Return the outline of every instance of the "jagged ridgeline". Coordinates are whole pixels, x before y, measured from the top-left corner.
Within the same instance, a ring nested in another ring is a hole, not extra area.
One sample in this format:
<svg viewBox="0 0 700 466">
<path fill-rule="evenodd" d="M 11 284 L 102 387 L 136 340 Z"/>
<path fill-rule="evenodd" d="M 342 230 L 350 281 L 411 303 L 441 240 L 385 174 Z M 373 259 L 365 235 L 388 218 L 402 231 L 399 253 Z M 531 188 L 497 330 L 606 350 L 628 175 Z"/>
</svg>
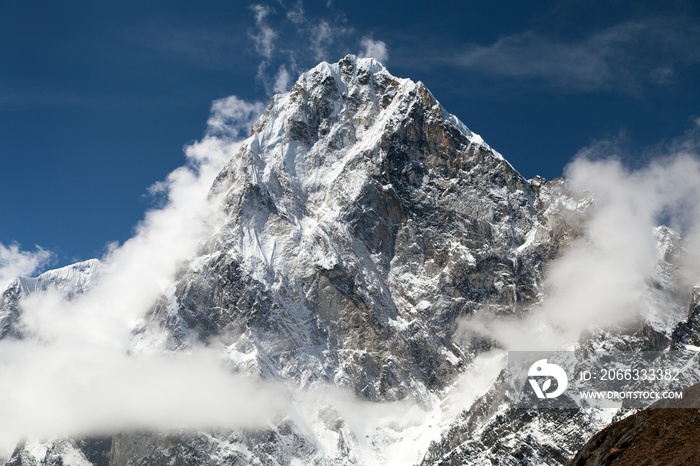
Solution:
<svg viewBox="0 0 700 466">
<path fill-rule="evenodd" d="M 347 56 L 335 64 L 322 63 L 301 76 L 289 93 L 275 96 L 238 152 L 223 169 L 212 186 L 212 196 L 223 195 L 226 224 L 203 245 L 199 256 L 179 273 L 169 290 L 145 316 L 151 332 L 134 332 L 141 346 L 176 352 L 202 343 L 221 342 L 229 370 L 283 383 L 304 393 L 336 386 L 363 406 L 412 406 L 419 414 L 407 417 L 395 412 L 364 424 L 349 418 L 328 399 L 317 400 L 303 422 L 292 416 L 272 421 L 267 429 L 185 433 L 125 432 L 101 439 L 29 439 L 18 447 L 8 465 L 154 465 L 431 464 L 564 465 L 591 435 L 611 420 L 602 412 L 529 412 L 512 408 L 501 376 L 473 403 L 457 391 L 479 356 L 498 346 L 492 339 L 457 332 L 460 319 L 479 313 L 494 316 L 520 316 L 542 299 L 545 267 L 581 232 L 579 225 L 590 202 L 569 192 L 563 181 L 525 180 L 506 160 L 442 106 L 422 83 L 394 77 L 378 61 Z M 18 299 L 39 289 L 23 278 L 4 293 L 0 315 L 0 338 L 22 338 Z M 619 341 L 642 348 L 653 340 L 657 350 L 669 345 L 676 323 L 641 323 L 639 330 L 619 330 Z M 66 294 L 87 291 L 100 264 L 92 262 L 41 275 L 38 283 L 58 277 Z M 687 296 L 671 286 L 675 255 L 660 254 L 660 266 L 668 275 L 652 292 L 669 297 L 665 302 L 681 302 Z M 672 231 L 658 230 L 660 248 L 672 248 L 679 240 Z"/>
</svg>

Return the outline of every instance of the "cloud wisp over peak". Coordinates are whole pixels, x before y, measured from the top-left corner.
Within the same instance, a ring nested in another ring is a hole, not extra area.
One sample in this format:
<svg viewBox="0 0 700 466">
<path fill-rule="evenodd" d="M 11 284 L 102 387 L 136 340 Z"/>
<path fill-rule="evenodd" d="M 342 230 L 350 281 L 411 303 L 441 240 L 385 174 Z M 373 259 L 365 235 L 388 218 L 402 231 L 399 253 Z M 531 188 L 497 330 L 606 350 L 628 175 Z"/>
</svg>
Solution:
<svg viewBox="0 0 700 466">
<path fill-rule="evenodd" d="M 19 245 L 13 244 L 6 246 L 0 243 L 0 292 L 4 291 L 13 280 L 22 275 L 30 275 L 43 266 L 45 266 L 52 256 L 51 252 L 45 250 L 40 248 L 33 252 L 21 250 Z"/>
<path fill-rule="evenodd" d="M 255 30 L 250 33 L 250 37 L 253 41 L 256 50 L 263 58 L 270 59 L 275 51 L 275 41 L 278 35 L 267 23 L 267 17 L 274 11 L 268 6 L 259 4 L 255 4 L 250 7 L 254 14 L 255 20 Z"/>
<path fill-rule="evenodd" d="M 389 57 L 388 49 L 386 43 L 380 40 L 376 40 L 366 36 L 361 39 L 360 44 L 363 48 L 358 56 L 365 58 L 374 58 L 384 64 L 388 61 Z"/>
<path fill-rule="evenodd" d="M 388 47 L 384 41 L 375 39 L 370 35 L 361 35 L 352 27 L 348 26 L 343 13 L 335 10 L 332 4 L 326 5 L 328 10 L 322 14 L 310 15 L 306 10 L 301 0 L 289 5 L 280 2 L 273 7 L 265 4 L 256 4 L 249 6 L 254 16 L 255 26 L 248 32 L 260 61 L 258 65 L 256 78 L 268 94 L 287 92 L 297 76 L 322 61 L 335 61 L 349 53 L 356 53 L 363 57 L 372 57 L 385 63 L 389 58 Z M 359 51 L 356 46 L 359 37 Z"/>
</svg>

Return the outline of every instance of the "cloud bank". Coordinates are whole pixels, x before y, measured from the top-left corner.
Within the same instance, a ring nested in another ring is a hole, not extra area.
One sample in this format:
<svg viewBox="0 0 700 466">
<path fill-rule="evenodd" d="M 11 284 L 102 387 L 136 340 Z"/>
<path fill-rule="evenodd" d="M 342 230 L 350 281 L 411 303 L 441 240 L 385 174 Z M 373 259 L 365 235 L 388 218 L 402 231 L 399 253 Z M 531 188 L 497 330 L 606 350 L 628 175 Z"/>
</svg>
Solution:
<svg viewBox="0 0 700 466">
<path fill-rule="evenodd" d="M 262 103 L 245 101 L 234 96 L 214 102 L 206 136 L 186 148 L 187 164 L 173 171 L 151 190 L 163 193 L 167 200 L 162 208 L 148 211 L 132 238 L 121 245 L 114 245 L 103 259 L 98 279 L 84 294 L 69 299 L 52 289 L 22 299 L 19 325 L 26 338 L 20 340 L 0 339 L 0 457 L 7 457 L 21 438 L 46 438 L 114 432 L 126 429 L 155 429 L 162 431 L 184 427 L 195 429 L 261 426 L 284 406 L 288 399 L 277 386 L 228 373 L 216 348 L 194 348 L 190 351 L 165 355 L 156 344 L 134 351 L 133 331 L 142 324 L 144 315 L 173 281 L 177 270 L 194 258 L 203 242 L 223 225 L 223 215 L 218 198 L 209 195 L 212 182 L 225 163 L 235 155 L 248 128 L 263 109 Z M 0 246 L 0 282 L 4 283 L 20 274 L 28 274 L 47 260 L 50 254 L 42 250 L 30 253 L 20 251 L 17 246 Z"/>
<path fill-rule="evenodd" d="M 550 263 L 545 282 L 546 299 L 523 319 L 498 319 L 491 316 L 478 316 L 462 321 L 461 330 L 468 335 L 475 333 L 492 337 L 504 348 L 516 350 L 549 350 L 569 347 L 577 341 L 583 331 L 592 327 L 603 328 L 616 325 L 624 325 L 638 317 L 642 295 L 649 285 L 648 281 L 653 275 L 658 259 L 654 228 L 663 223 L 678 230 L 684 236 L 689 259 L 684 265 L 685 288 L 689 289 L 700 282 L 700 268 L 696 252 L 700 243 L 700 159 L 696 127 L 683 139 L 669 144 L 643 167 L 631 169 L 608 153 L 600 153 L 601 148 L 611 149 L 609 144 L 595 145 L 581 151 L 567 167 L 565 178 L 573 190 L 593 197 L 594 203 L 587 217 L 583 236 L 573 241 L 561 256 Z"/>
</svg>

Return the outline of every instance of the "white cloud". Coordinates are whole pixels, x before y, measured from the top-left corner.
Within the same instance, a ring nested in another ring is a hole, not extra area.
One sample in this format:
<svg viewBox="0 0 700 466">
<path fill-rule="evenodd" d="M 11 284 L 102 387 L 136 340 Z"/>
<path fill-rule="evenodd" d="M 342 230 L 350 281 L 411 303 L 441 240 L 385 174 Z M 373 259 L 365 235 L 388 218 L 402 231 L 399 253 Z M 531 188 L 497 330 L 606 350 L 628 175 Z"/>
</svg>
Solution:
<svg viewBox="0 0 700 466">
<path fill-rule="evenodd" d="M 677 67 L 700 62 L 700 27 L 681 19 L 651 18 L 653 19 L 624 22 L 573 41 L 559 40 L 531 31 L 505 36 L 490 45 L 470 45 L 449 61 L 474 72 L 508 78 L 535 80 L 560 90 L 589 91 L 614 89 L 626 92 L 637 92 L 646 84 L 666 84 L 672 81 Z"/>
<path fill-rule="evenodd" d="M 310 34 L 311 40 L 311 47 L 314 54 L 314 58 L 319 61 L 328 59 L 328 55 L 327 46 L 331 44 L 338 35 L 339 34 L 334 34 L 334 31 L 330 24 L 326 21 L 320 21 L 318 24 L 311 28 Z"/>
<path fill-rule="evenodd" d="M 269 94 L 284 92 L 288 91 L 295 76 L 323 61 L 335 61 L 347 53 L 346 42 L 352 38 L 355 32 L 353 28 L 347 26 L 345 19 L 341 12 L 335 12 L 332 18 L 324 17 L 316 17 L 308 15 L 301 0 L 298 0 L 288 7 L 284 2 L 278 2 L 283 14 L 274 18 L 286 20 L 287 24 L 273 29 L 268 22 L 275 12 L 271 7 L 261 4 L 251 5 L 255 20 L 255 27 L 249 35 L 261 60 L 257 68 L 256 78 Z M 362 44 L 371 54 L 386 57 L 386 45 L 382 42 L 368 39 Z"/>
<path fill-rule="evenodd" d="M 255 32 L 250 33 L 250 36 L 254 43 L 257 52 L 266 59 L 272 58 L 275 48 L 275 41 L 278 35 L 269 25 L 265 19 L 274 11 L 270 7 L 259 4 L 249 6 L 254 13 L 256 28 Z"/>
<path fill-rule="evenodd" d="M 606 327 L 625 324 L 639 317 L 641 298 L 654 272 L 658 254 L 653 230 L 662 220 L 686 236 L 688 259 L 685 268 L 686 288 L 700 283 L 700 269 L 697 251 L 700 244 L 700 154 L 696 151 L 697 139 L 692 136 L 671 143 L 644 167 L 632 170 L 609 155 L 610 144 L 597 144 L 581 151 L 579 155 L 566 169 L 566 180 L 575 191 L 592 195 L 595 200 L 584 226 L 585 236 L 573 241 L 561 255 L 550 264 L 545 283 L 546 297 L 542 304 L 534 308 L 526 318 L 514 320 L 480 316 L 463 321 L 461 328 L 468 334 L 474 332 L 492 336 L 506 348 L 527 350 L 544 349 L 560 349 L 577 341 L 582 331 L 592 327 Z"/>
<path fill-rule="evenodd" d="M 287 11 L 287 17 L 292 23 L 297 24 L 301 24 L 307 21 L 305 17 L 303 2 L 299 0 L 294 4 L 294 6 Z"/>
<path fill-rule="evenodd" d="M 7 342 L 2 345 L 0 389 L 4 399 L 0 407 L 0 455 L 7 457 L 21 437 L 39 440 L 65 436 L 107 435 L 124 430 L 154 430 L 167 432 L 179 429 L 208 429 L 246 427 L 262 427 L 285 407 L 288 397 L 282 387 L 260 383 L 248 378 L 228 374 L 213 355 L 201 350 L 192 353 L 169 356 L 130 356 L 103 346 L 63 343 L 29 346 L 21 342 Z"/>
<path fill-rule="evenodd" d="M 120 246 L 116 244 L 102 260 L 103 268 L 98 279 L 86 293 L 67 301 L 53 289 L 22 299 L 20 325 L 26 338 L 19 340 L 0 340 L 0 396 L 5 402 L 0 405 L 0 457 L 8 455 L 21 436 L 37 438 L 143 428 L 165 430 L 181 427 L 196 428 L 258 425 L 286 403 L 276 387 L 229 374 L 216 353 L 200 348 L 193 348 L 190 352 L 164 356 L 158 348 L 145 348 L 133 355 L 133 330 L 142 324 L 145 314 L 173 281 L 178 270 L 196 256 L 204 241 L 219 230 L 224 220 L 219 198 L 209 192 L 213 181 L 222 168 L 238 151 L 244 131 L 264 108 L 262 104 L 247 102 L 233 96 L 213 102 L 207 136 L 186 148 L 187 164 L 173 171 L 156 188 L 168 196 L 163 208 L 148 211 L 133 237 Z M 25 253 L 14 246 L 4 247 L 0 248 L 2 280 L 30 272 L 49 256 L 43 251 Z"/>
<path fill-rule="evenodd" d="M 225 98 L 219 99 L 213 102 L 212 107 L 212 112 L 207 122 L 209 134 L 216 134 L 220 135 L 226 132 L 228 137 L 239 138 L 246 137 L 248 131 L 254 122 L 262 113 L 264 109 L 264 105 L 260 102 L 249 102 L 241 99 L 236 96 L 230 96 Z M 200 160 L 198 154 L 190 153 L 190 157 Z"/>
<path fill-rule="evenodd" d="M 360 57 L 367 58 L 374 58 L 384 64 L 388 61 L 389 55 L 386 43 L 380 40 L 375 40 L 366 36 L 362 38 L 360 43 L 363 48 L 359 55 Z"/>
<path fill-rule="evenodd" d="M 46 264 L 52 255 L 50 252 L 40 248 L 33 252 L 21 251 L 18 245 L 14 244 L 7 246 L 0 243 L 0 294 L 4 291 L 12 281 L 21 275 L 30 275 L 38 269 Z"/>
<path fill-rule="evenodd" d="M 275 82 L 272 90 L 276 93 L 283 93 L 288 91 L 290 87 L 291 83 L 291 77 L 284 65 L 281 65 L 279 69 L 277 74 L 275 78 Z"/>
</svg>

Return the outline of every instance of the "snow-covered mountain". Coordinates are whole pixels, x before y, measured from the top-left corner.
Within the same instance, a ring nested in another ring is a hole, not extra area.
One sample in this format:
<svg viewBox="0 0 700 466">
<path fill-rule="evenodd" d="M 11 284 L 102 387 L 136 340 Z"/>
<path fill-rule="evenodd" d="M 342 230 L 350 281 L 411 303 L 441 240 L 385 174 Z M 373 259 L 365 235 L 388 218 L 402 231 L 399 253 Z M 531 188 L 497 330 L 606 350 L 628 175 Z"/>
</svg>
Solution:
<svg viewBox="0 0 700 466">
<path fill-rule="evenodd" d="M 297 396 L 297 413 L 271 423 L 267 429 L 173 434 L 128 432 L 102 439 L 31 441 L 19 447 L 8 464 L 152 465 L 157 464 L 321 464 L 499 464 L 565 464 L 590 436 L 612 420 L 610 411 L 544 412 L 515 410 L 503 385 L 504 360 L 494 339 L 458 333 L 459 321 L 468 316 L 521 316 L 543 299 L 545 267 L 580 235 L 592 198 L 572 193 L 562 180 L 524 179 L 506 160 L 440 105 L 423 83 L 393 77 L 378 61 L 347 56 L 335 64 L 323 63 L 301 76 L 289 93 L 275 96 L 243 145 L 216 178 L 211 194 L 223 196 L 226 221 L 145 317 L 148 323 L 133 334 L 135 346 L 177 351 L 214 340 L 225 343 L 224 356 L 231 370 L 282 382 Z M 644 295 L 642 316 L 638 329 L 596 330 L 581 344 L 663 349 L 677 342 L 697 344 L 697 315 L 685 323 L 689 291 L 678 289 L 677 264 L 682 239 L 664 226 L 655 232 L 659 253 L 657 271 Z M 20 338 L 18 299 L 54 283 L 65 294 L 84 292 L 99 275 L 99 263 L 90 261 L 43 274 L 36 279 L 20 278 L 4 293 L 0 317 L 0 338 Z"/>
<path fill-rule="evenodd" d="M 100 270 L 100 263 L 96 258 L 64 267 L 48 271 L 36 277 L 18 277 L 3 293 L 0 302 L 0 339 L 8 336 L 17 337 L 21 336 L 21 329 L 17 328 L 17 323 L 20 313 L 18 305 L 20 298 L 50 289 L 54 289 L 69 299 L 88 290 L 98 277 Z"/>
</svg>

